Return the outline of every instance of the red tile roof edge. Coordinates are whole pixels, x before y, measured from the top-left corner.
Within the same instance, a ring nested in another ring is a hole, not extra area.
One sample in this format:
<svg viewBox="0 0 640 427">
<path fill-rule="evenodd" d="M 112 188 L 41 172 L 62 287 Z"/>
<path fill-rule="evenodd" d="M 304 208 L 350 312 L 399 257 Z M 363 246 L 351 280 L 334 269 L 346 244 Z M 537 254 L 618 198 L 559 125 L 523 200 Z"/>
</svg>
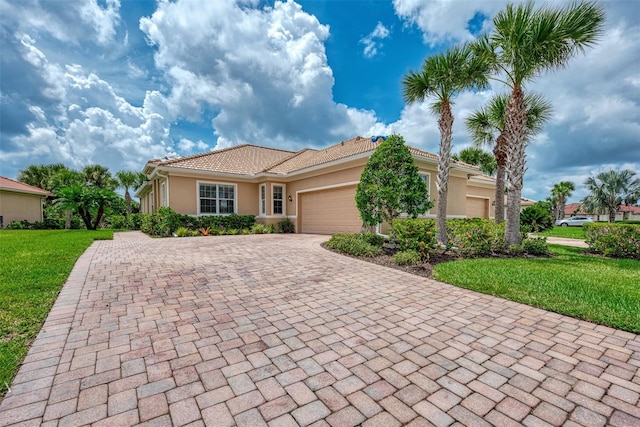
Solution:
<svg viewBox="0 0 640 427">
<path fill-rule="evenodd" d="M 0 189 L 3 190 L 14 191 L 18 192 L 34 194 L 38 194 L 43 196 L 47 196 L 52 195 L 49 191 L 36 187 L 8 178 L 0 176 Z"/>
</svg>

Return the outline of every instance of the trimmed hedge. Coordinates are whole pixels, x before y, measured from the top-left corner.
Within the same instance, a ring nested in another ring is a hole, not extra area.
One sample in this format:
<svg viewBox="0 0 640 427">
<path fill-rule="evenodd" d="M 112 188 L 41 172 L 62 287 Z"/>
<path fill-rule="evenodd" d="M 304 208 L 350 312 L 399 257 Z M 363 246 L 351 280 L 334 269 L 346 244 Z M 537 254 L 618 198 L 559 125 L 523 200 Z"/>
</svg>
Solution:
<svg viewBox="0 0 640 427">
<path fill-rule="evenodd" d="M 332 235 L 328 242 L 327 240 L 326 246 L 338 252 L 350 255 L 357 256 L 372 257 L 382 254 L 382 246 L 375 246 L 369 242 L 371 241 L 370 233 L 356 233 L 352 234 L 340 233 Z"/>
<path fill-rule="evenodd" d="M 505 226 L 505 222 L 498 224 L 493 220 L 484 218 L 472 218 L 468 219 L 455 219 L 447 220 L 447 233 L 449 241 L 448 246 L 456 248 L 461 254 L 469 256 L 478 256 L 488 254 L 494 252 L 504 252 L 506 248 L 504 240 Z"/>
<path fill-rule="evenodd" d="M 168 207 L 160 207 L 156 213 L 150 214 L 133 214 L 128 216 L 140 217 L 131 221 L 135 223 L 140 222 L 140 230 L 152 236 L 170 236 L 179 228 L 184 228 L 192 230 L 207 229 L 222 231 L 229 230 L 236 230 L 251 229 L 255 224 L 255 215 L 238 215 L 234 214 L 222 216 L 201 216 L 199 217 L 177 213 Z M 214 231 L 210 234 L 219 234 Z"/>
<path fill-rule="evenodd" d="M 602 254 L 609 257 L 635 259 L 640 259 L 640 225 L 612 223 L 585 223 L 583 227 L 586 243 L 588 244 L 591 251 Z"/>
</svg>

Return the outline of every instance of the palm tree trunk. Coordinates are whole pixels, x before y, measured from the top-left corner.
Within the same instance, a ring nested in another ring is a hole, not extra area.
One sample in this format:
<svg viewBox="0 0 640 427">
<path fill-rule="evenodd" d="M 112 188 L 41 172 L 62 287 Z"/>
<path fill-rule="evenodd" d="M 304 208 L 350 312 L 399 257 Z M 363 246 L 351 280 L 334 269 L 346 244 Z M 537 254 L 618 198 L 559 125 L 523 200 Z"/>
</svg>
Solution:
<svg viewBox="0 0 640 427">
<path fill-rule="evenodd" d="M 132 199 L 129 192 L 128 187 L 125 187 L 125 193 L 124 197 L 126 204 L 127 214 L 130 214 L 132 211 Z"/>
<path fill-rule="evenodd" d="M 452 126 L 454 120 L 449 103 L 443 102 L 441 106 L 441 114 L 438 123 L 441 136 L 439 157 L 437 181 L 438 198 L 437 203 L 438 207 L 437 212 L 437 226 L 438 230 L 437 237 L 437 241 L 447 246 L 448 241 L 446 228 L 447 206 L 448 185 L 450 165 L 452 140 Z"/>
<path fill-rule="evenodd" d="M 496 159 L 497 167 L 495 199 L 495 209 L 494 218 L 497 224 L 504 222 L 504 203 L 505 183 L 506 161 L 507 161 L 506 154 L 506 141 L 504 135 L 501 133 L 496 140 L 493 152 Z"/>
<path fill-rule="evenodd" d="M 505 117 L 505 136 L 508 142 L 507 159 L 507 186 L 508 190 L 507 199 L 507 222 L 505 232 L 505 242 L 507 246 L 517 245 L 521 244 L 520 222 L 521 197 L 525 167 L 526 130 L 527 116 L 524 95 L 520 86 L 515 85 L 509 100 Z"/>
</svg>

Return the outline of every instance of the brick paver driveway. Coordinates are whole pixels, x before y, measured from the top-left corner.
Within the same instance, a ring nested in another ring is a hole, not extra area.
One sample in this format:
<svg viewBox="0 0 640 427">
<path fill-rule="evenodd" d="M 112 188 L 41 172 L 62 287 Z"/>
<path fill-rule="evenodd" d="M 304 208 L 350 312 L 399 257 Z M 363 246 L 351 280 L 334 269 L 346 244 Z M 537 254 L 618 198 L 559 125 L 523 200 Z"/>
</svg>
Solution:
<svg viewBox="0 0 640 427">
<path fill-rule="evenodd" d="M 319 247 L 325 237 L 298 235 L 233 236 L 151 240 L 137 233 L 125 233 L 110 241 L 96 242 L 79 261 L 8 394 L 0 406 L 0 425 L 131 425 L 291 426 L 298 425 L 364 426 L 431 425 L 603 425 L 640 426 L 640 337 L 477 293 L 334 254 Z"/>
</svg>

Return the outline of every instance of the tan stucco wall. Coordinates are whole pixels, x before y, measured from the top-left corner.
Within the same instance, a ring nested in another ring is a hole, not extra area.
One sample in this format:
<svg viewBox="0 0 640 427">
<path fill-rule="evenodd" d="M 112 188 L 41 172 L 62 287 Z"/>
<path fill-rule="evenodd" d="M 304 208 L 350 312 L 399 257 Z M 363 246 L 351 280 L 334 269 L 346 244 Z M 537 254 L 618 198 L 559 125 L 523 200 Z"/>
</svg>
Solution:
<svg viewBox="0 0 640 427">
<path fill-rule="evenodd" d="M 42 197 L 38 195 L 34 195 L 4 191 L 0 191 L 0 214 L 3 218 L 3 227 L 5 227 L 11 222 L 25 220 L 32 222 L 42 221 Z"/>
<path fill-rule="evenodd" d="M 175 176 L 169 175 L 169 204 L 175 211 L 183 214 L 198 215 L 198 183 L 208 183 L 231 184 L 236 185 L 237 196 L 237 214 L 242 215 L 258 215 L 258 185 L 254 183 L 248 183 L 236 182 L 224 179 L 210 179 L 202 177 L 195 177 Z"/>
</svg>

